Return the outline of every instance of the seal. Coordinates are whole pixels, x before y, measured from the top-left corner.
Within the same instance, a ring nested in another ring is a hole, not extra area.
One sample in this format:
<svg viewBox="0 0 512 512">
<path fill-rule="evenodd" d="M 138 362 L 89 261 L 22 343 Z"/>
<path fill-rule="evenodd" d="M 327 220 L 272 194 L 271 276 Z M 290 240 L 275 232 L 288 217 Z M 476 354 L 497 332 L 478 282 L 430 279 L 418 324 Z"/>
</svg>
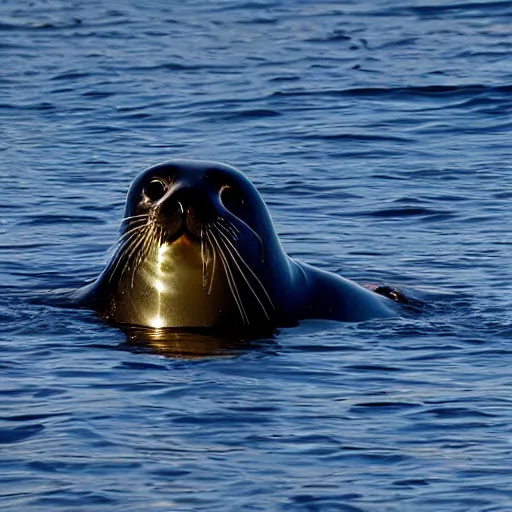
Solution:
<svg viewBox="0 0 512 512">
<path fill-rule="evenodd" d="M 96 281 L 78 290 L 73 298 L 78 305 L 94 309 L 106 319 L 115 323 L 158 328 L 198 328 L 254 331 L 296 324 L 302 319 L 321 319 L 343 321 L 359 321 L 395 315 L 393 301 L 338 275 L 318 269 L 289 257 L 282 248 L 266 205 L 255 187 L 238 169 L 221 163 L 198 160 L 173 160 L 148 168 L 132 182 L 127 195 L 125 215 L 121 222 L 119 239 L 110 260 Z"/>
</svg>

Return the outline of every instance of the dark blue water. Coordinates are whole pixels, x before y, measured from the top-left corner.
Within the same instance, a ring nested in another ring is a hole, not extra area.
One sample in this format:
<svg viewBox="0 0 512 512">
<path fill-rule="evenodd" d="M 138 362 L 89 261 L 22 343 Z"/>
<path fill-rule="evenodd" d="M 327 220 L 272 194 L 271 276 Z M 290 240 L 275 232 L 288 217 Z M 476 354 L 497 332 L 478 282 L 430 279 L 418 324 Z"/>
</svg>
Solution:
<svg viewBox="0 0 512 512">
<path fill-rule="evenodd" d="M 512 1 L 361 0 L 338 2 L 287 0 L 264 1 L 110 2 L 18 1 L 0 2 L 0 370 L 0 508 L 4 511 L 171 511 L 441 511 L 504 512 L 512 509 Z M 122 331 L 106 325 L 91 312 L 44 305 L 41 300 L 53 290 L 78 287 L 102 271 L 108 247 L 114 243 L 128 184 L 144 167 L 174 157 L 217 159 L 239 167 L 253 180 L 268 203 L 288 254 L 361 282 L 391 284 L 426 302 L 419 315 L 358 324 L 311 322 L 278 332 L 272 338 L 210 352 L 183 340 L 175 345 L 130 342 Z"/>
</svg>

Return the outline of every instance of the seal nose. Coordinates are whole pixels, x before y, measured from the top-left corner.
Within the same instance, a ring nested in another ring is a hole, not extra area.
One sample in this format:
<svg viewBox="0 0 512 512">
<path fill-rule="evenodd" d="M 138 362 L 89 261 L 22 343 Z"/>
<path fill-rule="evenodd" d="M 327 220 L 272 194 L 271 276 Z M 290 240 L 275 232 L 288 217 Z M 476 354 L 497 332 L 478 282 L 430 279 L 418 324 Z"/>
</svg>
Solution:
<svg viewBox="0 0 512 512">
<path fill-rule="evenodd" d="M 212 200 L 206 191 L 196 187 L 183 186 L 175 190 L 161 205 L 161 212 L 166 218 L 170 219 L 178 215 L 185 220 L 190 220 L 195 223 L 205 223 L 214 220 L 217 214 Z"/>
</svg>

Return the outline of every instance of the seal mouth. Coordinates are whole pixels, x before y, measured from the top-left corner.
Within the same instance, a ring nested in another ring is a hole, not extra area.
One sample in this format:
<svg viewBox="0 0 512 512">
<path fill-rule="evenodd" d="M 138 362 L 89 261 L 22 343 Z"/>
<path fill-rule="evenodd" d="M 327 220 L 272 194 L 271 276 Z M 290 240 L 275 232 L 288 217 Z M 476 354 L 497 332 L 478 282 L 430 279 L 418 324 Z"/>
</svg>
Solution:
<svg viewBox="0 0 512 512">
<path fill-rule="evenodd" d="M 154 222 L 162 229 L 162 237 L 166 243 L 171 244 L 181 239 L 185 239 L 190 243 L 200 244 L 204 236 L 204 231 L 208 225 L 216 220 L 215 218 L 208 222 L 203 222 L 198 220 L 193 210 L 190 206 L 186 211 L 182 210 L 170 218 L 166 216 L 157 216 Z"/>
</svg>

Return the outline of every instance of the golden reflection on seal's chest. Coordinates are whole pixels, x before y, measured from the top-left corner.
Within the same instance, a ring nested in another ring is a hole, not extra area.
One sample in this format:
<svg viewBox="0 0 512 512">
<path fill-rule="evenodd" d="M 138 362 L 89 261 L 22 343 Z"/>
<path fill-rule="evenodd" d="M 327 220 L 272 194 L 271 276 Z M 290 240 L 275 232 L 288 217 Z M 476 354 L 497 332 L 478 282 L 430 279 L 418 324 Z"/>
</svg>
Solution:
<svg viewBox="0 0 512 512">
<path fill-rule="evenodd" d="M 203 266 L 200 249 L 188 241 L 182 241 L 186 237 L 182 236 L 181 238 L 172 244 L 164 244 L 159 247 L 157 251 L 153 277 L 152 280 L 154 287 L 159 294 L 170 297 L 177 297 L 191 294 L 196 295 L 200 289 L 202 292 L 203 270 Z"/>
<path fill-rule="evenodd" d="M 164 244 L 158 247 L 148 264 L 143 264 L 138 274 L 139 279 L 144 280 L 144 285 L 135 288 L 145 288 L 148 293 L 140 312 L 150 327 L 172 327 L 185 325 L 192 326 L 210 326 L 216 324 L 218 317 L 233 307 L 230 293 L 226 289 L 226 284 L 221 270 L 215 267 L 220 262 L 213 262 L 205 267 L 200 245 L 191 242 L 185 235 L 171 244 Z M 221 297 L 230 298 L 225 304 Z"/>
</svg>

